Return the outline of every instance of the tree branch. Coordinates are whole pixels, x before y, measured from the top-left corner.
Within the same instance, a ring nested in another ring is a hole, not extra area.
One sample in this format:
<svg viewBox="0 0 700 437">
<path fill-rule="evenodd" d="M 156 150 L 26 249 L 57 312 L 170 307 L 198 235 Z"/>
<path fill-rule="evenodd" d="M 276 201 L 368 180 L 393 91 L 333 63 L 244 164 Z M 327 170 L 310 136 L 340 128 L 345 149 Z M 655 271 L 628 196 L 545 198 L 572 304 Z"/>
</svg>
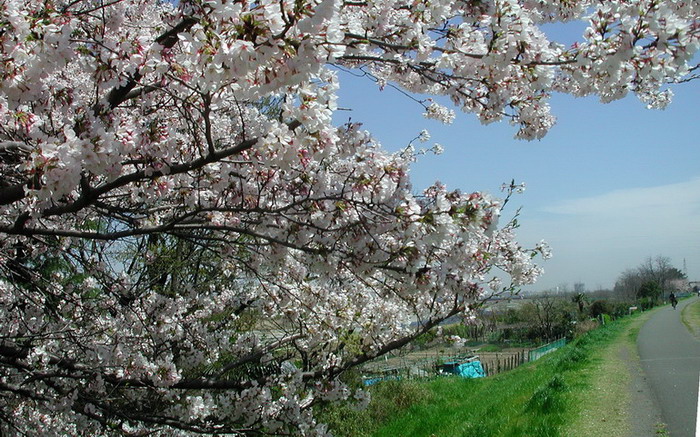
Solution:
<svg viewBox="0 0 700 437">
<path fill-rule="evenodd" d="M 95 113 L 100 114 L 113 109 L 126 100 L 130 93 L 135 87 L 142 76 L 138 70 L 133 76 L 128 79 L 127 83 L 119 87 L 112 89 L 107 96 L 106 100 L 108 108 L 98 105 L 95 108 Z M 187 31 L 199 21 L 193 17 L 189 17 L 184 19 L 177 25 L 168 31 L 156 38 L 155 43 L 160 44 L 165 49 L 171 48 L 177 43 L 179 34 Z"/>
<path fill-rule="evenodd" d="M 215 379 L 221 379 L 226 373 L 235 368 L 242 365 L 259 360 L 264 354 L 276 349 L 285 344 L 293 341 L 302 337 L 301 333 L 281 339 L 280 340 L 243 357 L 238 360 L 227 365 L 215 376 Z"/>
<path fill-rule="evenodd" d="M 150 91 L 148 85 L 137 92 L 132 92 L 141 78 L 141 73 L 137 71 L 133 76 L 128 79 L 127 83 L 111 90 L 106 97 L 106 105 L 98 104 L 93 107 L 95 114 L 105 114 L 127 100 L 136 96 Z M 168 49 L 173 47 L 177 43 L 179 34 L 187 31 L 199 21 L 193 17 L 186 18 L 173 28 L 156 38 L 155 42 L 163 46 L 163 49 Z M 26 196 L 24 188 L 30 183 L 28 181 L 24 183 L 6 187 L 0 188 L 0 206 L 10 204 L 22 199 Z"/>
<path fill-rule="evenodd" d="M 305 380 L 315 379 L 323 376 L 334 377 L 348 369 L 359 365 L 374 359 L 394 350 L 401 348 L 409 343 L 419 336 L 425 333 L 443 321 L 463 311 L 464 305 L 455 305 L 455 307 L 446 315 L 433 319 L 428 320 L 419 330 L 408 336 L 394 340 L 386 344 L 374 353 L 366 353 L 357 356 L 353 359 L 346 362 L 340 367 L 331 369 L 330 372 L 321 370 L 313 372 L 307 372 L 303 375 Z"/>
</svg>

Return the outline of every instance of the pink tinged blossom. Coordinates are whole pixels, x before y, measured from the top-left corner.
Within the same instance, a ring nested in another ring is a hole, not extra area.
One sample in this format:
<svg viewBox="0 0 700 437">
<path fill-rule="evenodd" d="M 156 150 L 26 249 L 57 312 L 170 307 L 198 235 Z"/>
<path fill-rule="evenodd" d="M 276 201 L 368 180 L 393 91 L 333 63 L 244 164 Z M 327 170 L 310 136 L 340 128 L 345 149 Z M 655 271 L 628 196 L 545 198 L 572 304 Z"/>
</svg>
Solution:
<svg viewBox="0 0 700 437">
<path fill-rule="evenodd" d="M 359 124 L 333 125 L 339 79 L 330 64 L 371 73 L 381 88 L 391 83 L 416 96 L 437 96 L 423 101 L 426 117 L 450 124 L 457 117 L 445 101 L 487 123 L 507 119 L 520 139 L 542 138 L 555 122 L 548 103 L 552 91 L 597 96 L 606 103 L 633 92 L 649 107 L 662 108 L 672 99 L 666 84 L 688 78 L 699 43 L 695 2 L 665 2 L 641 12 L 628 2 L 541 1 L 461 2 L 446 0 L 416 3 L 409 11 L 390 2 L 290 1 L 235 2 L 219 1 L 169 3 L 135 0 L 99 4 L 9 0 L 1 7 L 7 23 L 1 36 L 0 115 L 4 127 L 0 142 L 12 158 L 0 164 L 0 304 L 2 346 L 16 365 L 2 381 L 23 390 L 7 391 L 0 403 L 16 432 L 46 431 L 46 435 L 104 434 L 103 421 L 120 433 L 238 433 L 252 427 L 255 432 L 327 435 L 327 429 L 313 418 L 311 406 L 319 400 L 365 406 L 370 396 L 339 383 L 338 376 L 360 358 L 383 354 L 389 345 L 415 333 L 416 318 L 435 325 L 453 312 L 475 317 L 466 307 L 484 293 L 535 281 L 542 272 L 535 259 L 552 255 L 544 242 L 529 250 L 517 244 L 513 223 L 502 223 L 502 201 L 480 193 L 453 191 L 438 183 L 416 196 L 409 180 L 409 165 L 429 150 L 388 153 Z M 576 19 L 589 21 L 581 40 L 569 48 L 548 40 L 539 24 Z M 525 188 L 514 182 L 503 187 L 506 199 Z M 417 139 L 427 143 L 430 134 L 423 130 Z M 442 36 L 430 30 L 446 25 Z"/>
</svg>

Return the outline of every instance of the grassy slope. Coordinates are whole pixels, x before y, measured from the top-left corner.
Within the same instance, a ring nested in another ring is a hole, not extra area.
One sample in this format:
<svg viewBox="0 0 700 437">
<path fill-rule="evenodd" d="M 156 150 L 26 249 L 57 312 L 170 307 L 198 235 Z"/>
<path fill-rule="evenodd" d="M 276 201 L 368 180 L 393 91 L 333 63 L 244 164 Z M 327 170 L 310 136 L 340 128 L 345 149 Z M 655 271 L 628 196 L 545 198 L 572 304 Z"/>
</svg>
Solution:
<svg viewBox="0 0 700 437">
<path fill-rule="evenodd" d="M 557 436 L 577 437 L 630 436 L 637 432 L 629 425 L 638 419 L 630 396 L 633 373 L 640 371 L 635 341 L 641 326 L 656 310 L 614 322 L 588 334 L 563 349 L 513 371 L 482 380 L 466 380 L 459 378 L 441 378 L 425 381 L 402 381 L 382 383 L 373 388 L 373 400 L 368 410 L 359 412 L 341 407 L 335 407 L 322 414 L 336 436 L 424 436 L 428 437 Z M 696 327 L 700 327 L 700 300 L 683 317 Z"/>
<path fill-rule="evenodd" d="M 690 304 L 685 307 L 682 313 L 682 319 L 684 323 L 688 328 L 693 335 L 700 339 L 700 299 Z"/>
<path fill-rule="evenodd" d="M 355 412 L 348 409 L 335 408 L 323 417 L 331 422 L 331 428 L 337 436 L 435 436 L 444 437 L 543 436 L 629 436 L 628 387 L 629 375 L 624 356 L 620 351 L 631 347 L 635 331 L 641 324 L 641 316 L 634 316 L 608 325 L 590 333 L 568 346 L 537 361 L 491 378 L 476 380 L 466 380 L 458 378 L 441 378 L 423 382 L 380 383 L 373 395 L 372 405 L 365 412 Z"/>
<path fill-rule="evenodd" d="M 594 351 L 589 365 L 586 371 L 595 376 L 588 378 L 588 386 L 574 396 L 577 407 L 565 429 L 564 435 L 575 437 L 620 436 L 629 436 L 633 434 L 631 427 L 632 421 L 636 420 L 630 394 L 630 384 L 633 377 L 632 372 L 639 372 L 639 360 L 636 345 L 636 339 L 641 326 L 655 311 L 654 310 L 623 321 L 620 335 L 606 345 Z"/>
</svg>

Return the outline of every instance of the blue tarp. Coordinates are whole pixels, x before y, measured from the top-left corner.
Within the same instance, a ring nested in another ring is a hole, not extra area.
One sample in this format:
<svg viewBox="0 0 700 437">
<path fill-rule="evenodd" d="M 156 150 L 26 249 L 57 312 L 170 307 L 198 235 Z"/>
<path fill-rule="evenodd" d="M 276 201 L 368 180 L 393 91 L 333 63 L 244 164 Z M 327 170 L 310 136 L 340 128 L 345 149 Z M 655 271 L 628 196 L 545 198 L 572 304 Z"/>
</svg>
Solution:
<svg viewBox="0 0 700 437">
<path fill-rule="evenodd" d="M 457 374 L 463 377 L 470 378 L 480 378 L 486 376 L 481 364 L 480 361 L 473 361 L 461 364 L 456 368 Z"/>
<path fill-rule="evenodd" d="M 486 376 L 480 361 L 476 360 L 462 363 L 455 361 L 444 363 L 441 367 L 443 372 L 458 375 L 467 378 L 478 378 Z"/>
<path fill-rule="evenodd" d="M 462 359 L 446 362 L 437 366 L 436 369 L 440 374 L 452 374 L 467 378 L 480 378 L 486 376 L 480 361 L 473 357 L 471 358 Z M 370 386 L 384 381 L 395 380 L 401 380 L 403 376 L 396 374 L 386 374 L 383 376 L 363 377 L 363 384 L 366 386 Z M 427 376 L 427 372 L 420 371 L 423 373 Z"/>
<path fill-rule="evenodd" d="M 367 378 L 363 379 L 363 385 L 368 386 L 376 384 L 380 382 L 391 380 L 400 380 L 401 378 L 400 376 L 390 375 L 388 376 L 371 378 Z"/>
</svg>

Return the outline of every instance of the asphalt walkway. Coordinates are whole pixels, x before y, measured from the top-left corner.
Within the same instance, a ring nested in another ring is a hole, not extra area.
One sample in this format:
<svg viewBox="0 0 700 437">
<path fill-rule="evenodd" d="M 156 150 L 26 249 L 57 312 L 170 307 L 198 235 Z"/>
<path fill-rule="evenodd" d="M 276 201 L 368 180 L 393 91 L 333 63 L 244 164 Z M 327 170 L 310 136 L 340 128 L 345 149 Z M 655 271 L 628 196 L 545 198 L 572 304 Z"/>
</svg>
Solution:
<svg viewBox="0 0 700 437">
<path fill-rule="evenodd" d="M 698 420 L 698 404 L 700 368 L 700 341 L 691 335 L 681 320 L 680 315 L 683 307 L 698 300 L 698 297 L 681 301 L 675 310 L 669 306 L 659 311 L 643 325 L 638 337 L 637 344 L 642 366 L 657 402 L 670 437 L 700 437 L 700 430 L 696 431 Z"/>
</svg>

